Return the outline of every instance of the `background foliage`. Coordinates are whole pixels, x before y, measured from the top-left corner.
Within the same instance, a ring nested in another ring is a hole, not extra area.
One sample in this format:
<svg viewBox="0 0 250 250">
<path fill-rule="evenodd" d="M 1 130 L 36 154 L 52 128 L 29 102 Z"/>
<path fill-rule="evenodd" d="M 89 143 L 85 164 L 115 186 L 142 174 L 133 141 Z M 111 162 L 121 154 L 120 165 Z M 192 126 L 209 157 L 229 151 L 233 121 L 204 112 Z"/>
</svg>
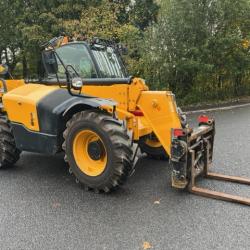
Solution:
<svg viewBox="0 0 250 250">
<path fill-rule="evenodd" d="M 66 34 L 71 36 L 88 38 L 96 36 L 109 39 L 114 39 L 127 45 L 129 52 L 125 59 L 131 74 L 138 75 L 146 79 L 152 89 L 171 89 L 183 104 L 214 100 L 221 100 L 250 94 L 250 0 L 164 0 L 160 1 L 148 0 L 34 0 L 6 0 L 0 2 L 0 61 L 8 64 L 12 72 L 16 77 L 35 78 L 42 73 L 40 54 L 40 45 L 51 38 L 62 34 Z"/>
</svg>

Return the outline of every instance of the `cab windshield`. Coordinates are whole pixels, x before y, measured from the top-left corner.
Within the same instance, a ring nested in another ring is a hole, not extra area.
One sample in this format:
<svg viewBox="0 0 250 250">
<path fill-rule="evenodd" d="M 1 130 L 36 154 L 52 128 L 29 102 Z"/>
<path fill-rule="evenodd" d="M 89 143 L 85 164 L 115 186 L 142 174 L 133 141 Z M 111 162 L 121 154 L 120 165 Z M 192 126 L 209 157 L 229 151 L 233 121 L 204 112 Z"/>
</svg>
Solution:
<svg viewBox="0 0 250 250">
<path fill-rule="evenodd" d="M 97 78 L 98 76 L 93 62 L 90 56 L 87 47 L 82 44 L 69 44 L 69 45 L 61 47 L 56 50 L 58 54 L 62 60 L 65 66 L 70 65 L 73 67 L 81 78 Z M 63 66 L 59 60 L 57 58 L 58 62 L 58 77 L 61 78 L 65 78 L 65 70 Z M 69 68 L 70 72 L 71 71 L 73 70 Z"/>
<path fill-rule="evenodd" d="M 72 66 L 81 78 L 123 78 L 127 76 L 125 72 L 124 67 L 120 59 L 111 47 L 107 47 L 105 48 L 97 46 L 93 46 L 91 49 L 94 58 L 94 62 L 86 45 L 81 43 L 77 43 L 73 44 L 69 44 L 61 47 L 56 50 L 65 65 L 65 66 L 70 65 Z M 58 59 L 58 76 L 60 79 L 65 78 L 65 69 Z M 73 69 L 68 69 L 73 73 Z"/>
</svg>

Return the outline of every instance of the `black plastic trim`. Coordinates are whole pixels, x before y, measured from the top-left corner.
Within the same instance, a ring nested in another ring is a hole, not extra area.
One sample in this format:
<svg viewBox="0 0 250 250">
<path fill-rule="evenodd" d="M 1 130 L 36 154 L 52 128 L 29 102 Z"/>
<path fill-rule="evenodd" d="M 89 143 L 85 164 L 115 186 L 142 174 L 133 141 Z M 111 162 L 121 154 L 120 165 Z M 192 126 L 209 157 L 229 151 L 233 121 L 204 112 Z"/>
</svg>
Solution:
<svg viewBox="0 0 250 250">
<path fill-rule="evenodd" d="M 58 140 L 57 136 L 43 133 L 36 132 L 26 129 L 23 125 L 16 123 L 11 122 L 11 125 L 16 145 L 19 150 L 24 151 L 53 155 L 60 151 L 61 151 L 61 146 Z"/>
<path fill-rule="evenodd" d="M 63 116 L 69 111 L 76 106 L 81 107 L 81 111 L 87 108 L 98 108 L 104 105 L 113 106 L 117 105 L 115 101 L 104 99 L 88 96 L 80 96 L 82 97 L 71 96 L 66 89 L 57 89 L 46 96 L 37 103 L 37 110 L 39 122 L 40 132 L 48 134 L 57 135 L 59 138 L 65 128 L 65 121 Z"/>
<path fill-rule="evenodd" d="M 98 78 L 82 79 L 83 81 L 83 85 L 90 86 L 94 85 L 97 86 L 110 86 L 120 84 L 128 84 L 128 85 L 132 83 L 133 77 L 128 77 L 130 78 Z M 39 81 L 30 80 L 32 81 L 26 81 L 26 83 L 38 83 L 48 85 L 58 85 L 58 83 L 57 79 L 44 79 Z M 60 84 L 65 84 L 63 85 L 67 86 L 67 82 L 66 79 L 64 80 L 60 80 Z"/>
</svg>

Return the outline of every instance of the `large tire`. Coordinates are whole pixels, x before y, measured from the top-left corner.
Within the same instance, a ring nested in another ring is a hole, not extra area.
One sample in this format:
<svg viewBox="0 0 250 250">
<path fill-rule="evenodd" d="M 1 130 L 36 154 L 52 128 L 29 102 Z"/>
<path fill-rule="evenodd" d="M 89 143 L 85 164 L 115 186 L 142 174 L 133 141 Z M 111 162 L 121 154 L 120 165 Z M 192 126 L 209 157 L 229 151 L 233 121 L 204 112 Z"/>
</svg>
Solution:
<svg viewBox="0 0 250 250">
<path fill-rule="evenodd" d="M 84 185 L 85 189 L 89 190 L 93 190 L 98 193 L 103 191 L 107 193 L 113 190 L 124 183 L 132 170 L 132 162 L 133 154 L 131 141 L 126 130 L 121 122 L 112 118 L 109 114 L 96 110 L 88 110 L 75 114 L 67 123 L 67 127 L 64 133 L 64 137 L 65 141 L 63 145 L 63 149 L 65 152 L 65 159 L 69 164 L 70 170 L 75 176 L 77 181 Z M 92 143 L 94 143 L 94 149 Z"/>
<path fill-rule="evenodd" d="M 148 136 L 141 138 L 139 141 L 139 146 L 141 150 L 142 153 L 146 153 L 148 157 L 158 160 L 169 160 L 169 157 L 165 150 L 158 140 L 155 136 L 146 137 Z"/>
<path fill-rule="evenodd" d="M 3 168 L 8 167 L 13 165 L 19 160 L 21 152 L 17 149 L 14 138 L 13 134 L 12 134 L 10 126 L 6 118 L 0 117 L 0 168 Z"/>
</svg>

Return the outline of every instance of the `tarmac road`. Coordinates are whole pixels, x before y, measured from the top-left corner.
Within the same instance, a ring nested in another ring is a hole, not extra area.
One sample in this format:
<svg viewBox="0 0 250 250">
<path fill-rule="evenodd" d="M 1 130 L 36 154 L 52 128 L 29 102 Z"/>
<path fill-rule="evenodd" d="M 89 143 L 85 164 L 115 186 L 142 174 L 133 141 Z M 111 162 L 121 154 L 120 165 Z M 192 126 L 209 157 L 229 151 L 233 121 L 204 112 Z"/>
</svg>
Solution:
<svg viewBox="0 0 250 250">
<path fill-rule="evenodd" d="M 37 154 L 23 153 L 20 161 L 13 168 L 0 171 L 0 249 L 61 249 L 86 249 L 90 250 L 101 249 L 111 250 L 122 249 L 136 250 L 143 249 L 143 243 L 148 242 L 153 249 L 161 250 L 170 249 L 250 249 L 250 207 L 198 197 L 187 193 L 174 190 L 170 188 L 170 171 L 167 163 L 162 161 L 155 161 L 144 157 L 138 162 L 137 171 L 122 189 L 110 195 L 100 195 L 82 190 L 68 173 L 68 169 L 61 155 L 54 157 L 49 157 Z M 214 170 L 230 174 L 250 176 L 250 107 L 212 113 L 216 120 L 217 133 L 215 145 Z M 238 185 L 204 180 L 199 184 L 223 191 L 228 191 L 232 193 L 250 196 L 250 188 Z M 199 114 L 195 114 L 189 117 L 192 123 Z"/>
</svg>

